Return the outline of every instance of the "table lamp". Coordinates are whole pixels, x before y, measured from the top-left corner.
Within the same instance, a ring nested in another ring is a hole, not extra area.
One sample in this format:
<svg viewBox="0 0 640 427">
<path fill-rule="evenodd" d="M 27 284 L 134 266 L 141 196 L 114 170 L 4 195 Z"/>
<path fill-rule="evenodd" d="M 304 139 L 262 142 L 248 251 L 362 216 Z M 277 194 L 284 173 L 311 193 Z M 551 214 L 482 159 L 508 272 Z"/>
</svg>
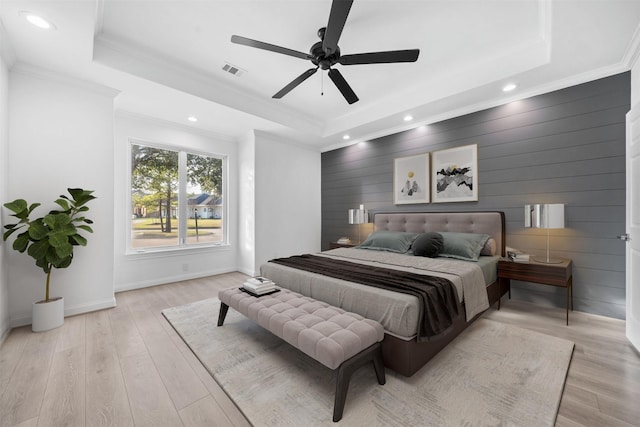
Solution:
<svg viewBox="0 0 640 427">
<path fill-rule="evenodd" d="M 359 209 L 349 209 L 348 218 L 350 224 L 354 224 L 358 226 L 358 244 L 361 244 L 360 237 L 360 225 L 368 222 L 368 212 L 364 209 L 364 205 L 361 204 Z"/>
<path fill-rule="evenodd" d="M 543 228 L 547 230 L 546 255 L 546 259 L 540 259 L 534 258 L 535 261 L 543 263 L 561 263 L 563 259 L 554 258 L 550 258 L 549 253 L 549 230 L 563 228 L 565 227 L 564 211 L 564 204 L 525 204 L 525 228 Z"/>
</svg>

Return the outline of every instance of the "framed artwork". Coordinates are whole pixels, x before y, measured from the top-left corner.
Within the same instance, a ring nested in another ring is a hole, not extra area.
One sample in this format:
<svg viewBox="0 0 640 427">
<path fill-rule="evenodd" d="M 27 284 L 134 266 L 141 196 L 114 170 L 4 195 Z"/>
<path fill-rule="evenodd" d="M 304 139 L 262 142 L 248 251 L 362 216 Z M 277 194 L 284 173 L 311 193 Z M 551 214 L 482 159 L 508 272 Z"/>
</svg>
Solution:
<svg viewBox="0 0 640 427">
<path fill-rule="evenodd" d="M 455 202 L 478 201 L 478 178 L 477 155 L 477 144 L 438 151 L 432 153 L 432 200 L 434 203 L 445 202 Z"/>
<path fill-rule="evenodd" d="M 429 179 L 429 153 L 422 154 L 394 159 L 394 178 L 393 182 L 394 204 L 402 204 L 429 203 L 429 190 L 430 186 Z"/>
</svg>

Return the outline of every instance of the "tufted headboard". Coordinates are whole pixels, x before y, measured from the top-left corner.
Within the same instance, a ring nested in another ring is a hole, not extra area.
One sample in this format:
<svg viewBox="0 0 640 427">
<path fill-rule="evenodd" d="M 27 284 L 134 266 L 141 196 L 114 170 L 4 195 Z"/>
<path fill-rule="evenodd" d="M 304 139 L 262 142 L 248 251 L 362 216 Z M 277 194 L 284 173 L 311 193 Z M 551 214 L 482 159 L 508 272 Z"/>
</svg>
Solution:
<svg viewBox="0 0 640 427">
<path fill-rule="evenodd" d="M 505 218 L 503 212 L 493 211 L 489 212 L 381 212 L 373 214 L 374 230 L 404 231 L 418 233 L 430 231 L 441 231 L 475 233 L 485 233 L 491 236 L 495 240 L 501 256 L 505 256 Z"/>
</svg>

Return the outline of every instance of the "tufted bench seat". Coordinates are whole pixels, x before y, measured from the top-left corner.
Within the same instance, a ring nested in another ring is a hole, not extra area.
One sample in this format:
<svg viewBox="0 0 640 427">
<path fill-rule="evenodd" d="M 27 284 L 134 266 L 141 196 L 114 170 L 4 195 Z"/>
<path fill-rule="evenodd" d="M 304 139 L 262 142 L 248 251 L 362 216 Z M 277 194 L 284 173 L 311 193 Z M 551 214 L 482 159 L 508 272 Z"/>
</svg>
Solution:
<svg viewBox="0 0 640 427">
<path fill-rule="evenodd" d="M 218 326 L 222 326 L 229 307 L 233 308 L 277 336 L 329 368 L 337 371 L 336 390 L 334 405 L 333 421 L 338 421 L 342 418 L 350 378 L 353 372 L 361 366 L 369 362 L 373 363 L 379 384 L 385 384 L 385 375 L 381 347 L 384 331 L 380 323 L 288 290 L 284 289 L 272 294 L 259 297 L 252 296 L 235 287 L 219 291 L 218 295 L 221 305 L 218 322 Z"/>
</svg>

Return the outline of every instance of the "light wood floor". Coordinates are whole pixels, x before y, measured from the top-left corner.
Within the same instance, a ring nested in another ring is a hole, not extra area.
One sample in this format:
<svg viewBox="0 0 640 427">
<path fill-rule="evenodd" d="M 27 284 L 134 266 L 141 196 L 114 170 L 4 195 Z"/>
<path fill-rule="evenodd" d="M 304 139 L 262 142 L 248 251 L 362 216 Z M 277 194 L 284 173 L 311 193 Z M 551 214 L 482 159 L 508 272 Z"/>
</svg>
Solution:
<svg viewBox="0 0 640 427">
<path fill-rule="evenodd" d="M 117 294 L 117 308 L 67 318 L 61 328 L 42 333 L 32 333 L 28 327 L 14 329 L 0 348 L 0 426 L 10 426 L 246 426 L 250 425 L 160 314 L 162 309 L 216 296 L 219 289 L 241 284 L 246 277 L 238 272 Z M 558 416 L 557 426 L 640 426 L 640 357 L 624 338 L 624 322 L 578 312 L 572 312 L 569 327 L 564 326 L 564 310 L 546 308 L 504 299 L 501 311 L 491 308 L 483 315 L 490 319 L 523 327 L 572 340 L 576 345 Z M 212 323 L 218 314 L 212 313 Z"/>
</svg>

